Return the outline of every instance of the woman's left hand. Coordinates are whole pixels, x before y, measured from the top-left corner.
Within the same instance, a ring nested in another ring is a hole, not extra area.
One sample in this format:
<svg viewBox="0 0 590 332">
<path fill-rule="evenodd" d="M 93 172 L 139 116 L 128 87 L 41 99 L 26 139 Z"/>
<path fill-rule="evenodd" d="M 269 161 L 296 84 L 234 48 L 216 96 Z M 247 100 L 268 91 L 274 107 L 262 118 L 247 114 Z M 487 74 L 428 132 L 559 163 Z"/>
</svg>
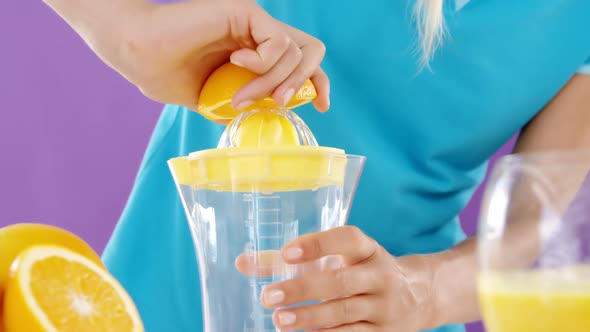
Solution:
<svg viewBox="0 0 590 332">
<path fill-rule="evenodd" d="M 299 277 L 267 286 L 262 294 L 263 305 L 270 309 L 283 307 L 310 301 L 322 301 L 316 304 L 275 310 L 273 317 L 274 322 L 281 331 L 302 330 L 344 332 L 387 331 L 412 332 L 428 328 L 432 314 L 432 273 L 427 263 L 420 262 L 420 257 L 396 258 L 391 255 L 374 240 L 355 227 L 345 226 L 323 232 L 306 235 L 298 238 L 287 244 L 280 253 L 287 264 L 297 264 L 311 262 L 326 256 L 339 255 L 344 259 L 344 265 L 337 269 L 303 275 Z M 404 259 L 408 259 L 408 264 L 404 264 Z"/>
</svg>

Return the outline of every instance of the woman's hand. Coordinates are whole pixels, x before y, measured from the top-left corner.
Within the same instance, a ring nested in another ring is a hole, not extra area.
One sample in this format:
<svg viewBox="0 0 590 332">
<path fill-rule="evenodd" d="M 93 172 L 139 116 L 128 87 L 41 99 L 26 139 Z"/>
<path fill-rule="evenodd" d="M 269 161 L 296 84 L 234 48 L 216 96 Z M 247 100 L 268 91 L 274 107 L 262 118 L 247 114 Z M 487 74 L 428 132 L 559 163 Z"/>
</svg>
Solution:
<svg viewBox="0 0 590 332">
<path fill-rule="evenodd" d="M 210 73 L 225 62 L 230 61 L 262 76 L 244 87 L 233 97 L 233 106 L 238 109 L 246 107 L 252 101 L 271 96 L 280 104 L 285 104 L 310 76 L 318 91 L 318 97 L 314 104 L 319 111 L 326 111 L 329 106 L 329 81 L 320 67 L 325 52 L 324 45 L 315 38 L 275 20 L 253 1 L 245 0 L 197 0 L 166 5 L 151 5 L 138 0 L 132 2 L 83 0 L 73 3 L 60 0 L 44 0 L 67 20 L 102 60 L 134 84 L 148 97 L 159 102 L 181 105 L 195 110 L 201 88 Z"/>
<path fill-rule="evenodd" d="M 263 305 L 268 308 L 277 308 L 309 301 L 323 301 L 317 304 L 277 310 L 273 316 L 274 323 L 283 331 L 298 330 L 314 330 L 341 332 L 382 331 L 413 332 L 431 327 L 433 312 L 431 284 L 433 279 L 433 269 L 418 256 L 396 259 L 378 244 L 355 227 L 346 226 L 324 232 L 306 235 L 296 239 L 283 248 L 282 257 L 288 264 L 298 264 L 314 261 L 326 256 L 341 255 L 345 265 L 337 269 L 311 274 L 305 274 L 300 277 L 267 286 L 262 294 Z"/>
</svg>

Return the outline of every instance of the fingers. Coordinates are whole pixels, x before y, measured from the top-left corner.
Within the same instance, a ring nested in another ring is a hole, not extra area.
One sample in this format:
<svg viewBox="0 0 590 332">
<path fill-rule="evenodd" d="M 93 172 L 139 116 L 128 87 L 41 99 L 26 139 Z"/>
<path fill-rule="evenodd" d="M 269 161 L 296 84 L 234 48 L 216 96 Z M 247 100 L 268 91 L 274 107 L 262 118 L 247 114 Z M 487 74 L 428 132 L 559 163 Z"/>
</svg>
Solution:
<svg viewBox="0 0 590 332">
<path fill-rule="evenodd" d="M 316 329 L 321 328 L 338 327 L 343 325 L 357 323 L 357 322 L 371 320 L 377 310 L 374 307 L 375 300 L 368 296 L 358 296 L 354 297 L 323 302 L 318 304 L 293 308 L 278 310 L 273 314 L 273 321 L 277 327 L 283 331 Z M 364 322 L 361 324 L 369 324 Z M 369 328 L 369 326 L 364 327 Z"/>
<path fill-rule="evenodd" d="M 241 254 L 235 261 L 235 266 L 239 272 L 245 275 L 259 277 L 285 276 L 286 277 L 295 275 L 297 266 L 286 264 L 278 250 L 268 250 L 266 251 L 261 251 Z"/>
<path fill-rule="evenodd" d="M 277 283 L 267 286 L 263 291 L 261 295 L 261 299 L 264 306 L 270 309 L 310 301 L 348 297 L 363 294 L 374 294 L 384 288 L 384 280 L 376 275 L 373 270 L 365 268 L 366 266 L 357 265 L 351 267 L 311 274 Z"/>
<path fill-rule="evenodd" d="M 328 256 L 316 261 L 292 265 L 285 262 L 279 250 L 269 250 L 268 251 L 250 252 L 241 254 L 235 261 L 236 269 L 241 273 L 248 276 L 259 277 L 275 277 L 290 278 L 308 274 L 313 274 L 318 272 L 338 269 L 342 267 L 343 263 L 340 256 Z"/>
<path fill-rule="evenodd" d="M 329 104 L 324 101 L 329 93 L 329 82 L 325 73 L 321 70 L 320 65 L 323 60 L 325 53 L 325 46 L 317 39 L 310 37 L 306 44 L 301 46 L 302 60 L 292 73 L 276 88 L 272 96 L 274 100 L 284 106 L 289 102 L 294 93 L 300 89 L 308 78 L 312 77 L 312 81 L 318 93 L 318 97 L 323 97 L 319 104 L 322 107 L 317 109 L 320 111 L 325 111 L 329 108 Z"/>
<path fill-rule="evenodd" d="M 318 93 L 318 97 L 314 101 L 314 105 L 317 110 L 321 112 L 324 112 L 328 110 L 330 106 L 330 83 L 326 74 L 319 66 L 325 54 L 326 47 L 322 42 L 295 28 L 284 23 L 280 23 L 285 31 L 293 38 L 298 45 L 302 45 L 302 50 L 304 54 L 304 59 L 307 58 L 307 53 L 315 49 L 320 51 L 313 54 L 321 53 L 323 57 L 318 60 L 312 75 L 311 79 Z"/>
<path fill-rule="evenodd" d="M 274 99 L 277 104 L 285 106 L 302 86 L 307 79 L 311 77 L 318 94 L 314 106 L 320 111 L 326 111 L 329 107 L 329 81 L 326 75 L 319 67 L 325 55 L 325 46 L 317 39 L 301 32 L 292 37 L 283 26 L 283 25 L 265 13 L 257 13 L 249 20 L 251 36 L 257 45 L 256 49 L 246 47 L 232 53 L 229 60 L 236 65 L 243 67 L 261 76 L 243 87 L 236 93 L 232 101 L 232 106 L 236 109 L 242 109 L 248 106 L 254 101 L 270 97 Z M 239 44 L 245 46 L 248 42 L 248 38 L 239 32 L 234 34 L 240 38 Z"/>
<path fill-rule="evenodd" d="M 318 96 L 314 101 L 314 106 L 317 110 L 321 112 L 325 112 L 329 110 L 330 106 L 330 83 L 328 78 L 324 71 L 319 67 L 311 78 L 312 81 L 317 90 Z"/>
<path fill-rule="evenodd" d="M 298 46 L 290 39 L 286 50 L 276 64 L 267 72 L 244 86 L 235 94 L 233 102 L 235 108 L 240 109 L 248 106 L 254 101 L 262 99 L 271 96 L 276 86 L 288 78 L 302 60 L 302 53 Z M 291 94 L 286 94 L 274 100 L 279 104 L 283 106 L 294 96 L 295 90 L 286 92 Z"/>
<path fill-rule="evenodd" d="M 243 49 L 252 49 L 256 48 L 256 43 L 250 33 L 249 25 L 249 20 L 244 19 L 242 15 L 229 15 L 230 23 L 230 33 L 234 41 L 238 43 L 239 47 Z"/>
<path fill-rule="evenodd" d="M 256 48 L 249 49 L 245 48 L 239 50 L 232 53 L 229 60 L 235 65 L 247 68 L 251 71 L 258 74 L 262 74 L 266 73 L 275 66 L 288 50 L 292 42 L 290 38 L 285 33 L 278 33 L 263 42 Z"/>
<path fill-rule="evenodd" d="M 339 255 L 343 256 L 345 263 L 349 265 L 353 265 L 370 258 L 376 253 L 379 246 L 375 241 L 367 236 L 358 228 L 351 226 L 343 226 L 323 232 L 315 233 L 302 236 L 290 242 L 283 248 L 282 253 L 284 260 L 288 263 L 292 264 L 311 261 L 330 255 Z"/>
<path fill-rule="evenodd" d="M 379 330 L 375 324 L 364 322 L 360 323 L 348 324 L 336 327 L 330 328 L 326 328 L 319 330 L 309 330 L 309 332 L 375 332 Z"/>
</svg>

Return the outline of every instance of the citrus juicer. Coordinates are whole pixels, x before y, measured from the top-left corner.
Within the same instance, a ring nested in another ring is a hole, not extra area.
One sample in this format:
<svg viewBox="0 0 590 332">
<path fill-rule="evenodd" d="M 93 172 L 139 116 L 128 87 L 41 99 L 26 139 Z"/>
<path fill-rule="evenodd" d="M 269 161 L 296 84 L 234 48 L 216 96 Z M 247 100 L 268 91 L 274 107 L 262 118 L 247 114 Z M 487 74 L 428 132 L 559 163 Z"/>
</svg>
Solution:
<svg viewBox="0 0 590 332">
<path fill-rule="evenodd" d="M 311 263 L 290 266 L 281 259 L 280 251 L 285 244 L 301 235 L 328 230 L 345 224 L 357 184 L 365 162 L 365 156 L 348 155 L 341 149 L 319 146 L 313 134 L 301 119 L 290 109 L 278 107 L 272 100 L 267 98 L 242 112 L 232 111 L 218 112 L 216 120 L 231 120 L 220 139 L 217 148 L 194 152 L 186 156 L 171 159 L 168 163 L 174 178 L 190 226 L 199 264 L 202 295 L 204 332 L 257 332 L 278 331 L 272 320 L 273 310 L 264 309 L 261 300 L 261 292 L 266 285 L 309 273 L 337 267 L 338 257 L 330 257 Z M 226 65 L 214 72 L 205 85 L 203 92 L 207 89 L 212 77 L 230 66 Z"/>
</svg>

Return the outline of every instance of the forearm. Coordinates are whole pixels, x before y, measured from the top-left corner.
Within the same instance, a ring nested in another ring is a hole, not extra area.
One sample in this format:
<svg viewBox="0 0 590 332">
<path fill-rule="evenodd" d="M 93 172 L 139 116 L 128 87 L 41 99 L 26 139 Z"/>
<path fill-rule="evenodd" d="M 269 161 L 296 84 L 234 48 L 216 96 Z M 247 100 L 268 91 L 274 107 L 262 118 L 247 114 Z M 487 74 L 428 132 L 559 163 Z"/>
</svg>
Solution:
<svg viewBox="0 0 590 332">
<path fill-rule="evenodd" d="M 480 315 L 477 291 L 477 276 L 478 272 L 477 255 L 477 237 L 471 237 L 449 250 L 433 254 L 419 256 L 425 266 L 429 266 L 430 289 L 431 299 L 428 310 L 430 318 L 425 327 L 427 329 L 454 323 L 462 323 L 479 320 Z"/>
<path fill-rule="evenodd" d="M 519 170 L 522 175 L 512 188 L 505 218 L 506 223 L 502 236 L 486 246 L 487 260 L 482 263 L 495 269 L 512 268 L 527 268 L 541 257 L 541 249 L 547 235 L 542 233 L 540 225 L 544 220 L 543 209 L 551 208 L 551 212 L 560 217 L 564 215 L 589 174 L 590 165 L 568 165 L 567 169 L 561 169 L 552 165 L 536 164 L 534 171 L 524 168 Z M 421 256 L 424 266 L 430 266 L 428 276 L 431 282 L 432 306 L 430 327 L 476 320 L 480 318 L 477 291 L 477 276 L 479 271 L 478 238 L 473 237 L 444 252 Z M 550 151 L 565 151 L 590 148 L 590 83 L 590 76 L 576 76 L 568 84 L 523 131 L 514 149 L 514 153 L 524 153 Z M 532 183 L 540 184 L 542 182 L 558 192 L 557 197 L 551 197 L 550 207 L 545 205 L 547 197 L 541 197 L 537 190 L 547 190 L 548 188 L 537 188 Z"/>
<path fill-rule="evenodd" d="M 501 237 L 486 245 L 486 259 L 482 263 L 478 254 L 478 237 L 474 236 L 443 252 L 423 256 L 431 267 L 432 307 L 430 311 L 432 318 L 431 327 L 457 323 L 465 323 L 481 319 L 477 288 L 478 275 L 481 270 L 481 264 L 494 269 L 528 269 L 539 257 L 542 241 L 540 235 L 541 209 L 521 210 L 517 208 L 518 217 L 514 214 L 508 216 L 505 230 Z M 524 184 L 520 182 L 519 188 L 526 188 Z M 522 190 L 523 196 L 527 196 L 526 190 Z"/>
<path fill-rule="evenodd" d="M 543 221 L 541 205 L 531 209 L 520 209 L 521 205 L 517 205 L 515 211 L 509 211 L 506 217 L 506 223 L 503 234 L 499 238 L 492 240 L 479 239 L 476 235 L 443 252 L 423 256 L 431 267 L 432 306 L 430 310 L 432 319 L 428 327 L 435 327 L 443 325 L 476 321 L 481 318 L 477 289 L 478 275 L 484 266 L 488 269 L 496 270 L 511 269 L 528 269 L 540 258 L 543 241 L 540 225 Z M 516 187 L 512 194 L 515 195 L 514 201 L 520 201 L 528 197 L 532 197 L 527 190 L 528 186 L 522 181 Z M 486 241 L 485 252 L 485 259 L 481 261 L 478 252 L 479 241 Z M 554 211 L 559 215 L 565 211 Z"/>
<path fill-rule="evenodd" d="M 103 39 L 113 38 L 121 29 L 122 25 L 131 17 L 142 9 L 151 5 L 145 0 L 42 0 L 52 9 L 65 21 L 89 44 L 93 44 Z"/>
<path fill-rule="evenodd" d="M 411 271 L 426 271 L 416 280 L 422 280 L 429 286 L 430 300 L 425 304 L 429 319 L 426 323 L 425 328 L 434 328 L 442 325 L 471 322 L 480 319 L 480 314 L 477 287 L 477 281 L 480 270 L 480 263 L 478 255 L 478 237 L 474 236 L 447 250 L 437 253 L 403 258 L 403 262 L 412 265 Z M 486 243 L 487 256 L 484 265 L 497 269 L 508 268 L 527 269 L 539 256 L 542 241 L 539 231 L 539 224 L 542 220 L 542 207 L 535 199 L 535 193 L 531 191 L 531 178 L 522 178 L 515 184 L 511 194 L 511 201 L 504 217 L 507 223 L 501 236 L 493 241 Z M 559 214 L 564 211 L 554 211 Z"/>
</svg>

